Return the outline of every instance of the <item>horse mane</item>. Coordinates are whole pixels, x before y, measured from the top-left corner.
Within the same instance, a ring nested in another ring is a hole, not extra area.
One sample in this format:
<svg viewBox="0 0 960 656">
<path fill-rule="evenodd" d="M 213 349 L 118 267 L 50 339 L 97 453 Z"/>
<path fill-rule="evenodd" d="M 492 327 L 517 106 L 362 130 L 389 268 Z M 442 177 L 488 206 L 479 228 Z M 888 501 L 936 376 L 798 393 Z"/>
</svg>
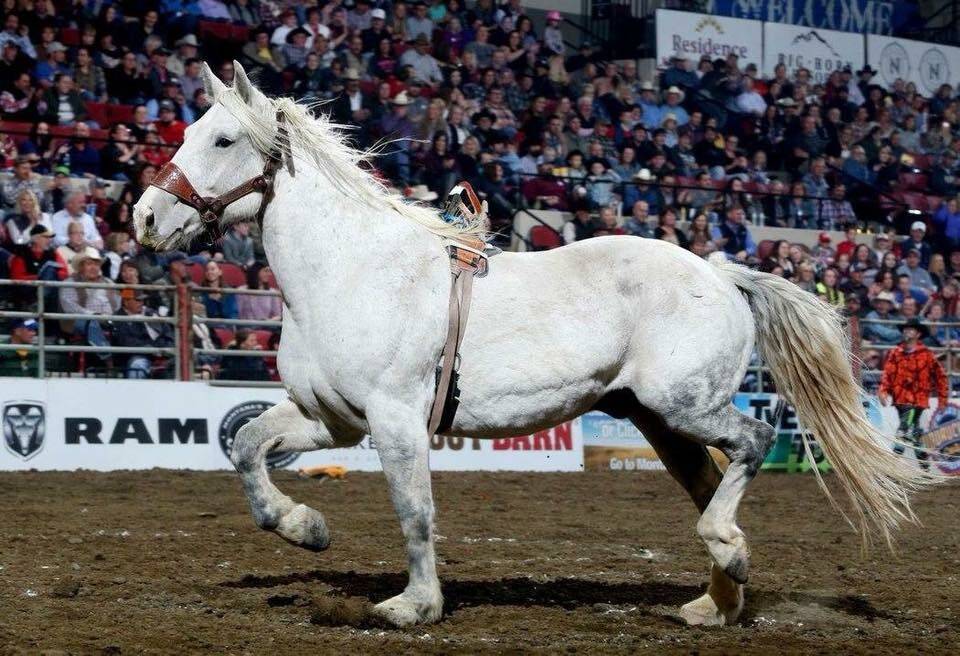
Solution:
<svg viewBox="0 0 960 656">
<path fill-rule="evenodd" d="M 220 102 L 241 124 L 256 149 L 265 156 L 279 149 L 286 152 L 294 144 L 300 144 L 303 153 L 315 167 L 343 193 L 377 211 L 392 211 L 442 237 L 455 237 L 465 235 L 485 236 L 488 229 L 481 219 L 468 220 L 463 224 L 454 224 L 444 221 L 437 210 L 423 204 L 409 202 L 398 192 L 389 188 L 360 165 L 383 150 L 382 144 L 369 150 L 356 149 L 346 143 L 342 134 L 352 128 L 334 123 L 324 114 L 315 117 L 308 107 L 289 98 L 270 98 L 257 92 L 270 107 L 270 112 L 253 108 L 232 88 L 227 88 L 216 95 L 215 102 Z M 279 112 L 283 114 L 286 126 L 286 140 L 277 128 L 276 117 Z"/>
</svg>

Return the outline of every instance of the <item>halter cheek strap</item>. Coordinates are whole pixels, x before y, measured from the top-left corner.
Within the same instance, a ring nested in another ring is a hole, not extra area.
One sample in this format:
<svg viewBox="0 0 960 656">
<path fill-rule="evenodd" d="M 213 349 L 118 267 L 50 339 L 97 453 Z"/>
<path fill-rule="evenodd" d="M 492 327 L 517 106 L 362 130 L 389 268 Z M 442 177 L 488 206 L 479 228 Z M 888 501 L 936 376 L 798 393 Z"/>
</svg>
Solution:
<svg viewBox="0 0 960 656">
<path fill-rule="evenodd" d="M 280 147 L 275 148 L 268 157 L 261 174 L 244 182 L 217 197 L 203 197 L 195 189 L 183 171 L 172 160 L 163 165 L 157 173 L 150 185 L 172 194 L 188 206 L 197 210 L 204 228 L 211 241 L 215 241 L 223 236 L 220 220 L 223 211 L 231 204 L 252 193 L 262 193 L 263 197 L 255 218 L 260 225 L 267 206 L 272 199 L 274 180 L 286 153 L 291 174 L 293 174 L 293 162 L 290 156 L 287 135 L 283 113 L 278 110 L 277 115 Z"/>
</svg>

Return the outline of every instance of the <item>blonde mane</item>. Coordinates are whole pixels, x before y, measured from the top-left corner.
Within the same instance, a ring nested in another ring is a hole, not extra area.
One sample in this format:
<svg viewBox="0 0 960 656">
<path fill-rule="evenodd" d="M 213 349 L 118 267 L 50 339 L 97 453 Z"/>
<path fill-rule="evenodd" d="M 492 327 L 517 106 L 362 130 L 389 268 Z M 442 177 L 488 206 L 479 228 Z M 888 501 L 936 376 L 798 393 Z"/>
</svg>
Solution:
<svg viewBox="0 0 960 656">
<path fill-rule="evenodd" d="M 366 151 L 350 147 L 345 141 L 341 132 L 352 128 L 333 123 L 322 112 L 318 118 L 312 115 L 309 108 L 288 98 L 269 98 L 257 92 L 270 107 L 271 112 L 257 111 L 241 98 L 234 88 L 226 88 L 215 97 L 242 125 L 257 150 L 266 156 L 278 148 L 284 151 L 299 143 L 303 155 L 344 194 L 376 211 L 392 211 L 442 237 L 454 237 L 465 235 L 485 236 L 487 229 L 481 220 L 468 221 L 465 225 L 457 225 L 444 221 L 437 210 L 422 204 L 409 202 L 398 192 L 389 188 L 359 165 L 378 153 L 378 148 Z M 276 115 L 282 112 L 286 125 L 287 143 L 277 129 Z"/>
</svg>

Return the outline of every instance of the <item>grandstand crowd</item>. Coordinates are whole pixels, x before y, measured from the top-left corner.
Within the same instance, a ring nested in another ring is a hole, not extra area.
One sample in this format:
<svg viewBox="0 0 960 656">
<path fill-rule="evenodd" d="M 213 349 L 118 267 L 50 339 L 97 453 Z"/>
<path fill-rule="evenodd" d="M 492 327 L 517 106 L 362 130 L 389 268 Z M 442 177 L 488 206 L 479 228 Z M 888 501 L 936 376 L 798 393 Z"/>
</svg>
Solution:
<svg viewBox="0 0 960 656">
<path fill-rule="evenodd" d="M 172 299 L 124 288 L 123 284 L 182 282 L 212 289 L 197 295 L 194 312 L 207 318 L 273 320 L 281 315 L 277 297 L 220 293 L 218 289 L 237 285 L 266 290 L 275 286 L 255 229 L 239 224 L 218 245 L 200 244 L 193 252 L 159 256 L 139 248 L 131 225 L 132 205 L 208 106 L 200 76 L 201 60 L 230 84 L 235 57 L 266 92 L 314 103 L 336 123 L 353 126 L 347 136 L 361 148 L 400 138 L 371 163 L 379 176 L 417 202 L 440 202 L 456 181 L 467 180 L 488 203 L 493 228 L 509 238 L 513 216 L 520 207 L 571 213 L 562 231 L 543 226 L 519 237 L 535 250 L 611 233 L 667 240 L 704 257 L 714 251 L 782 276 L 863 318 L 865 339 L 879 345 L 899 342 L 897 326 L 868 320 L 919 317 L 937 322 L 955 320 L 960 292 L 960 211 L 956 153 L 960 109 L 955 88 L 945 85 L 931 98 L 901 80 L 888 90 L 875 82 L 875 70 L 844 68 L 820 80 L 817 72 L 780 66 L 769 80 L 733 55 L 721 59 L 676 57 L 661 63 L 656 76 L 643 77 L 635 60 L 614 62 L 590 42 L 567 43 L 558 11 L 531 18 L 520 1 L 404 0 L 199 0 L 101 3 L 7 0 L 0 11 L 0 156 L 5 173 L 0 184 L 0 278 L 114 282 L 115 289 L 64 289 L 47 297 L 46 310 L 91 314 L 170 314 Z M 174 340 L 169 324 L 80 321 L 58 322 L 47 334 L 90 345 L 169 345 Z M 229 345 L 247 351 L 276 346 L 274 331 L 250 331 L 198 324 L 194 344 L 206 348 Z M 266 378 L 273 375 L 263 358 L 199 358 L 206 376 Z M 102 356 L 103 364 L 134 377 L 166 375 L 170 369 L 155 358 Z M 815 245 L 754 240 L 754 225 L 822 231 Z M 0 350 L 0 374 L 29 372 L 35 354 Z M 9 310 L 36 306 L 36 291 L 5 287 L 0 300 Z M 943 347 L 960 344 L 960 332 L 940 325 L 927 338 Z M 12 341 L 33 339 L 37 322 L 25 318 L 11 328 Z M 828 232 L 840 230 L 848 236 L 836 244 Z M 867 364 L 878 364 L 883 352 L 876 350 Z"/>
</svg>

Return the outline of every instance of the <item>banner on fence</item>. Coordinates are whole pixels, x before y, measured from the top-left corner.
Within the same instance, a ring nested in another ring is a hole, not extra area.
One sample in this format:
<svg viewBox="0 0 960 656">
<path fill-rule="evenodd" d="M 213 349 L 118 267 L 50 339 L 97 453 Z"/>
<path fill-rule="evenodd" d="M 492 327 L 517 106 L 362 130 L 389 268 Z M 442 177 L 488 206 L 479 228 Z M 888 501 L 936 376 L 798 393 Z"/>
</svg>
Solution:
<svg viewBox="0 0 960 656">
<path fill-rule="evenodd" d="M 895 3 L 883 0 L 779 0 L 765 0 L 761 2 L 742 0 L 706 0 L 704 10 L 710 14 L 817 28 L 862 33 L 893 34 Z"/>
<path fill-rule="evenodd" d="M 775 67 L 782 62 L 791 76 L 798 68 L 806 68 L 810 70 L 811 76 L 816 83 L 824 83 L 832 73 L 849 65 L 855 72 L 864 66 L 864 35 L 817 28 L 804 27 L 767 22 L 763 24 L 764 41 L 763 62 L 763 74 L 769 77 L 773 76 Z"/>
<path fill-rule="evenodd" d="M 68 470 L 81 469 L 104 470 L 159 468 L 207 470 L 230 469 L 229 453 L 239 428 L 285 397 L 283 389 L 217 387 L 198 382 L 55 379 L 44 380 L 0 378 L 0 397 L 4 447 L 0 452 L 0 470 Z M 531 435 L 491 440 L 438 436 L 432 440 L 431 465 L 434 470 L 580 471 L 584 461 L 579 421 L 569 423 Z M 272 454 L 271 466 L 294 468 L 305 465 L 340 464 L 355 470 L 379 470 L 379 458 L 369 437 L 355 447 L 306 453 Z"/>
<path fill-rule="evenodd" d="M 960 79 L 960 48 L 885 36 L 868 35 L 866 40 L 867 46 L 867 61 L 879 72 L 873 81 L 891 89 L 898 78 L 915 84 L 919 93 L 928 97 L 934 95 L 942 84 L 955 85 Z"/>
<path fill-rule="evenodd" d="M 656 29 L 657 59 L 659 64 L 667 64 L 672 56 L 681 55 L 695 61 L 707 54 L 711 59 L 724 58 L 731 53 L 737 55 L 742 66 L 752 62 L 759 67 L 762 63 L 762 22 L 704 14 L 658 9 L 656 15 Z"/>
</svg>

